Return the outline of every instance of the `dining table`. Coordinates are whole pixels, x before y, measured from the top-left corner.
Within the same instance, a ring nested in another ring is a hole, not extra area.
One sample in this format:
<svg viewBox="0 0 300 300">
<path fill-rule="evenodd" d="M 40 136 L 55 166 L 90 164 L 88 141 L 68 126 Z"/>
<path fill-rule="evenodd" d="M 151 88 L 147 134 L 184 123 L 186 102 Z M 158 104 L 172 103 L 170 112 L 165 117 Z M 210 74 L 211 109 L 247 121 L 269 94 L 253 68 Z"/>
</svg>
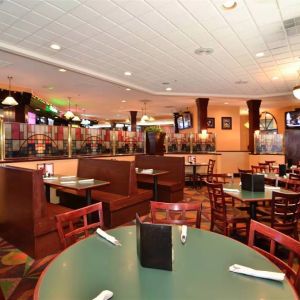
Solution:
<svg viewBox="0 0 300 300">
<path fill-rule="evenodd" d="M 250 208 L 250 218 L 256 220 L 256 214 L 257 202 L 259 201 L 270 202 L 272 199 L 272 195 L 273 191 L 281 192 L 282 193 L 295 194 L 295 192 L 278 187 L 269 185 L 265 185 L 264 191 L 258 192 L 251 191 L 242 189 L 240 184 L 238 183 L 228 183 L 223 185 L 223 189 L 224 193 L 231 197 L 240 201 L 243 203 L 248 203 Z"/>
<path fill-rule="evenodd" d="M 185 168 L 192 167 L 192 180 L 193 188 L 196 188 L 197 176 L 197 167 L 208 167 L 208 163 L 200 163 L 194 162 L 196 163 L 191 162 L 193 163 L 185 163 Z"/>
<path fill-rule="evenodd" d="M 277 281 L 244 275 L 229 271 L 229 267 L 234 264 L 238 264 L 256 269 L 275 272 L 280 272 L 279 268 L 265 257 L 253 249 L 237 241 L 222 235 L 208 231 L 188 227 L 186 243 L 182 244 L 180 239 L 181 231 L 181 226 L 172 226 L 173 270 L 171 271 L 142 267 L 137 254 L 136 226 L 124 226 L 107 231 L 123 245 L 117 246 L 95 234 L 72 245 L 57 256 L 47 267 L 40 276 L 34 292 L 34 300 L 51 300 L 55 299 L 74 300 L 93 299 L 104 290 L 113 291 L 113 300 L 156 300 L 160 299 L 169 300 L 195 299 L 226 300 L 241 299 L 245 300 L 262 299 L 267 300 L 282 299 L 298 299 L 296 293 L 288 280 Z"/>
<path fill-rule="evenodd" d="M 85 191 L 86 206 L 87 205 L 91 205 L 92 203 L 91 190 L 102 186 L 108 185 L 111 183 L 107 181 L 98 180 L 90 178 L 82 178 L 75 176 L 64 176 L 58 175 L 56 176 L 44 177 L 44 180 L 46 196 L 47 201 L 50 202 L 50 187 L 57 188 L 66 188 L 77 191 Z"/>
<path fill-rule="evenodd" d="M 169 173 L 169 171 L 154 169 L 148 169 L 140 168 L 136 168 L 136 174 L 139 175 L 143 175 L 148 176 L 153 178 L 153 198 L 156 202 L 158 199 L 158 177 L 165 174 Z"/>
</svg>

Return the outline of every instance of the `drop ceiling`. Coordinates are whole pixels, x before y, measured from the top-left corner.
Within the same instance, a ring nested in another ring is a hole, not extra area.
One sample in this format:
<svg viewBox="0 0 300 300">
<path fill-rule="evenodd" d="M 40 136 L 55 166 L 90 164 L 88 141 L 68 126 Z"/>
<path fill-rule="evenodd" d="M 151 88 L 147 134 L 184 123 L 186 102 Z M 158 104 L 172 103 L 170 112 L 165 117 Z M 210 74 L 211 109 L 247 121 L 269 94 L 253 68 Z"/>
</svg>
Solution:
<svg viewBox="0 0 300 300">
<path fill-rule="evenodd" d="M 292 88 L 300 81 L 297 71 L 300 67 L 300 0 L 238 0 L 236 8 L 224 11 L 221 0 L 47 0 L 2 0 L 0 6 L 0 85 L 6 87 L 8 74 L 14 77 L 12 85 L 27 90 L 31 91 L 62 109 L 66 107 L 68 96 L 72 97 L 72 102 L 79 105 L 79 110 L 85 109 L 87 113 L 99 118 L 117 118 L 128 117 L 128 110 L 141 110 L 141 100 L 146 99 L 152 100 L 147 107 L 154 115 L 164 115 L 194 104 L 194 99 L 203 96 L 211 98 L 210 104 L 223 104 L 225 99 L 229 104 L 245 107 L 245 99 L 256 98 L 264 99 L 262 105 L 273 107 L 287 104 L 298 105 L 291 95 Z M 196 55 L 195 50 L 201 47 L 214 49 L 212 54 Z M 56 51 L 49 47 L 54 43 L 59 44 L 62 48 Z M 133 76 L 125 76 L 124 71 L 130 71 Z M 62 74 L 57 68 L 63 68 L 68 71 Z M 265 53 L 261 58 L 255 55 L 261 52 Z M 166 87 L 171 87 L 173 91 L 166 91 Z M 131 92 L 124 89 L 131 88 Z"/>
</svg>

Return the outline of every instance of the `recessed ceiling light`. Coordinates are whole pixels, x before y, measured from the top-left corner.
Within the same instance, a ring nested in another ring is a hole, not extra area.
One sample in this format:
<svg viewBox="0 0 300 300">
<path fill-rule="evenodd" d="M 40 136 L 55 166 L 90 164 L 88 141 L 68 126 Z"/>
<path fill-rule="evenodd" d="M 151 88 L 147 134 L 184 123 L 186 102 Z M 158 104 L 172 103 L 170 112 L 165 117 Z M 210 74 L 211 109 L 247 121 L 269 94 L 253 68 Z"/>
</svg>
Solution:
<svg viewBox="0 0 300 300">
<path fill-rule="evenodd" d="M 52 86 L 48 86 L 48 90 L 53 90 L 55 88 Z"/>
<path fill-rule="evenodd" d="M 62 72 L 66 72 L 66 70 L 62 68 L 60 68 L 59 71 Z"/>
<path fill-rule="evenodd" d="M 125 74 L 123 75 L 127 76 L 131 76 L 133 74 L 131 72 L 127 71 L 123 73 Z"/>
<path fill-rule="evenodd" d="M 228 102 L 224 102 L 225 105 L 230 104 Z"/>
<path fill-rule="evenodd" d="M 123 103 L 128 102 L 125 100 L 120 101 Z"/>
<path fill-rule="evenodd" d="M 236 7 L 237 6 L 237 2 L 232 0 L 227 0 L 225 1 L 224 1 L 222 5 L 224 9 L 232 9 Z"/>
<path fill-rule="evenodd" d="M 40 111 L 40 108 L 37 108 L 34 110 L 39 111 Z"/>
<path fill-rule="evenodd" d="M 164 90 L 168 91 L 172 91 L 172 88 L 170 87 L 168 87 Z"/>
<path fill-rule="evenodd" d="M 264 52 L 258 52 L 258 54 L 257 52 L 255 56 L 259 58 L 259 57 L 263 57 L 265 55 Z"/>
<path fill-rule="evenodd" d="M 130 88 L 126 88 L 126 91 L 131 91 L 131 89 Z"/>
<path fill-rule="evenodd" d="M 274 76 L 273 78 L 272 76 L 272 80 L 278 80 L 280 78 L 278 76 Z"/>
<path fill-rule="evenodd" d="M 61 46 L 57 44 L 51 44 L 50 47 L 51 48 L 55 50 L 60 50 L 61 48 Z"/>
<path fill-rule="evenodd" d="M 171 83 L 167 82 L 162 82 L 162 85 L 169 85 Z"/>
</svg>

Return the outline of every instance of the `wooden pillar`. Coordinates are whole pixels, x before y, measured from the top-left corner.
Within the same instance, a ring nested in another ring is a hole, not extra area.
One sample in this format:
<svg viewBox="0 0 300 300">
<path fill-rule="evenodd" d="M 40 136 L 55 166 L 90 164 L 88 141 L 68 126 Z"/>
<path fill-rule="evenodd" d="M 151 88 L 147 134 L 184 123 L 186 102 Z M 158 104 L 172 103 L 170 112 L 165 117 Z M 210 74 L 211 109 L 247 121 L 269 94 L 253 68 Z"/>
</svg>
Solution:
<svg viewBox="0 0 300 300">
<path fill-rule="evenodd" d="M 254 153 L 254 133 L 255 131 L 260 129 L 260 113 L 259 111 L 261 103 L 261 100 L 248 100 L 247 103 L 249 114 L 249 151 L 252 153 Z"/>
<path fill-rule="evenodd" d="M 137 111 L 130 111 L 131 127 L 131 131 L 136 131 L 136 123 Z"/>
<path fill-rule="evenodd" d="M 68 148 L 67 146 L 68 152 L 68 157 L 71 158 L 72 156 L 72 138 L 71 129 L 71 125 L 69 122 L 68 127 Z"/>
<path fill-rule="evenodd" d="M 0 160 L 5 160 L 5 130 L 3 117 L 1 114 L 0 119 Z"/>
<path fill-rule="evenodd" d="M 174 114 L 173 112 L 174 122 L 174 131 L 175 133 L 179 133 L 178 123 L 177 120 L 179 116 L 179 114 L 180 113 L 176 112 Z"/>
<path fill-rule="evenodd" d="M 201 130 L 206 129 L 207 129 L 207 110 L 209 99 L 210 98 L 198 98 L 197 97 L 196 102 L 198 117 L 197 123 L 198 125 L 198 133 L 201 133 Z"/>
</svg>

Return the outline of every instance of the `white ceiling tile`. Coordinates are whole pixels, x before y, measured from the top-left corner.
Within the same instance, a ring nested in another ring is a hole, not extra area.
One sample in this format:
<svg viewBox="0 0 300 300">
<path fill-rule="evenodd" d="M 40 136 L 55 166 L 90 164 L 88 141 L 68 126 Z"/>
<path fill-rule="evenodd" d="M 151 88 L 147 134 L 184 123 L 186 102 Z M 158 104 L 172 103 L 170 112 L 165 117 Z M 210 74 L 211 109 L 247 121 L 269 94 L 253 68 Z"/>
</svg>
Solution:
<svg viewBox="0 0 300 300">
<path fill-rule="evenodd" d="M 83 21 L 76 17 L 69 14 L 65 14 L 56 20 L 57 22 L 62 24 L 68 27 L 73 28 L 74 28 L 86 25 L 86 22 Z"/>
<path fill-rule="evenodd" d="M 85 2 L 85 5 L 94 10 L 100 14 L 104 16 L 105 16 L 116 9 L 117 6 L 111 1 L 107 0 L 100 0 L 102 1 L 96 0 L 89 0 Z"/>
<path fill-rule="evenodd" d="M 154 9 L 153 8 L 143 1 L 139 0 L 112 0 L 115 4 L 127 11 L 134 16 L 138 17 Z"/>
<path fill-rule="evenodd" d="M 32 32 L 30 33 L 37 31 L 40 27 L 31 23 L 26 21 L 21 20 L 16 22 L 13 25 L 13 27 L 17 28 L 21 30 L 27 31 L 28 32 Z"/>
<path fill-rule="evenodd" d="M 47 16 L 49 18 L 53 20 L 57 19 L 65 13 L 64 11 L 52 5 L 45 2 L 40 2 L 40 4 L 33 9 L 33 11 L 41 15 Z"/>
<path fill-rule="evenodd" d="M 23 6 L 15 2 L 9 1 L 4 1 L 0 3 L 1 12 L 2 11 L 13 15 L 16 17 L 22 17 L 30 11 L 30 9 Z"/>
<path fill-rule="evenodd" d="M 27 21 L 38 26 L 42 27 L 51 22 L 51 18 L 50 20 L 48 17 L 40 15 L 40 14 L 34 12 L 30 12 L 21 19 Z"/>
<path fill-rule="evenodd" d="M 122 9 L 121 9 L 117 7 L 116 9 L 105 16 L 108 18 L 108 19 L 118 24 L 121 24 L 130 20 L 134 17 L 133 16 Z"/>
<path fill-rule="evenodd" d="M 14 44 L 15 44 L 22 40 L 21 38 L 14 36 L 16 35 L 7 34 L 9 33 L 5 33 L 1 34 L 1 41 L 8 42 Z"/>
<path fill-rule="evenodd" d="M 89 23 L 93 20 L 99 17 L 99 15 L 96 11 L 92 9 L 87 6 L 83 5 L 79 6 L 70 11 L 71 15 L 76 17 L 88 23 Z"/>
<path fill-rule="evenodd" d="M 80 4 L 80 2 L 76 0 L 69 0 L 65 1 L 59 0 L 48 0 L 49 3 L 61 9 L 66 12 L 72 9 L 73 9 Z M 36 2 L 36 0 L 31 0 L 34 1 Z M 21 1 L 23 0 L 18 0 Z"/>
</svg>

